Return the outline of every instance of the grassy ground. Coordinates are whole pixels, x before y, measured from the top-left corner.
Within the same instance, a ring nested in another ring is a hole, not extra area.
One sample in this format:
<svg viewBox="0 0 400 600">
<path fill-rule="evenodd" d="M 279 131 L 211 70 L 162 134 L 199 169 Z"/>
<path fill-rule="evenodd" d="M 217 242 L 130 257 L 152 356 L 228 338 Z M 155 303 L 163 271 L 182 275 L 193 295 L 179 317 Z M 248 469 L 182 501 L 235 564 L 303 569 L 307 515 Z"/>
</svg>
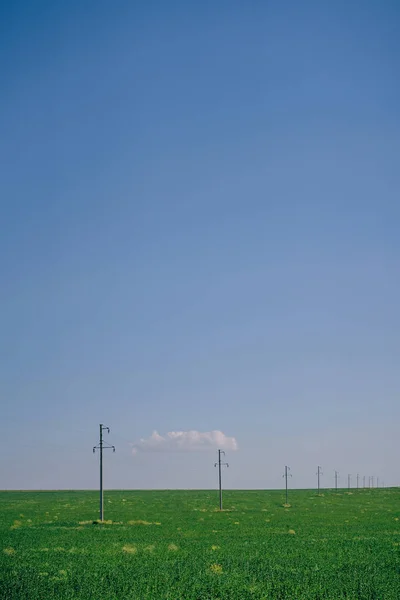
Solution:
<svg viewBox="0 0 400 600">
<path fill-rule="evenodd" d="M 311 490 L 290 492 L 290 506 L 285 506 L 282 491 L 233 491 L 224 493 L 224 512 L 215 511 L 218 501 L 217 493 L 208 491 L 114 491 L 105 493 L 105 524 L 92 524 L 97 517 L 98 499 L 94 492 L 0 492 L 0 599 L 5 600 L 68 599 L 115 600 L 136 599 L 176 600 L 247 599 L 361 599 L 400 600 L 400 490 L 396 489 L 325 492 L 319 496 Z"/>
</svg>

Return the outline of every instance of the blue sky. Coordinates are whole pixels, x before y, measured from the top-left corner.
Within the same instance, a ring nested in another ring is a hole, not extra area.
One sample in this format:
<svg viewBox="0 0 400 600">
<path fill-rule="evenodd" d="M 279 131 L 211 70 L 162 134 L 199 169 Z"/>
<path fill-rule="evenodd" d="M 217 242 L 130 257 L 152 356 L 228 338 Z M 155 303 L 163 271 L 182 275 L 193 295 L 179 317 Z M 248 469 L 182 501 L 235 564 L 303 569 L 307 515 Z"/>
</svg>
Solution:
<svg viewBox="0 0 400 600">
<path fill-rule="evenodd" d="M 316 465 L 324 467 L 323 485 L 332 486 L 334 468 L 347 480 L 347 473 L 378 476 L 388 484 L 399 484 L 396 458 L 398 454 L 400 327 L 399 229 L 400 153 L 400 8 L 396 1 L 161 3 L 16 1 L 0 9 L 0 192 L 1 212 L 0 381 L 3 451 L 0 458 L 2 488 L 88 488 L 97 486 L 97 460 L 91 453 L 101 421 L 113 429 L 108 440 L 117 446 L 117 454 L 106 457 L 106 485 L 119 488 L 213 487 L 216 481 L 214 449 L 196 452 L 142 451 L 132 456 L 132 445 L 156 430 L 163 436 L 172 431 L 221 432 L 236 439 L 240 450 L 226 453 L 232 467 L 225 474 L 227 487 L 280 487 L 284 464 L 292 466 L 293 487 L 315 486 Z"/>
</svg>

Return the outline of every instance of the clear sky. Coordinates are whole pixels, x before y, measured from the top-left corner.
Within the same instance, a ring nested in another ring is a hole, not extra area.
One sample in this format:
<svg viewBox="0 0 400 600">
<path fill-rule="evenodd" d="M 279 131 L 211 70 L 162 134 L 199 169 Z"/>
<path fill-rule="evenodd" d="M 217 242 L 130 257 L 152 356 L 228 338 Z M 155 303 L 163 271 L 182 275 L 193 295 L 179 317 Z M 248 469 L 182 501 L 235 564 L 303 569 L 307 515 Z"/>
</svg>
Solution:
<svg viewBox="0 0 400 600">
<path fill-rule="evenodd" d="M 15 0 L 0 8 L 0 291 L 1 488 L 93 488 L 98 482 L 97 457 L 92 455 L 100 421 L 112 428 L 107 440 L 118 448 L 105 459 L 105 485 L 116 488 L 215 487 L 215 447 L 226 442 L 225 486 L 246 488 L 281 487 L 284 464 L 291 466 L 293 487 L 315 486 L 317 464 L 323 467 L 322 485 L 332 486 L 335 468 L 345 485 L 348 473 L 379 476 L 387 485 L 399 484 L 400 356 L 400 6 L 397 0 L 170 2 Z M 184 443 L 180 452 L 168 432 L 178 432 Z"/>
</svg>

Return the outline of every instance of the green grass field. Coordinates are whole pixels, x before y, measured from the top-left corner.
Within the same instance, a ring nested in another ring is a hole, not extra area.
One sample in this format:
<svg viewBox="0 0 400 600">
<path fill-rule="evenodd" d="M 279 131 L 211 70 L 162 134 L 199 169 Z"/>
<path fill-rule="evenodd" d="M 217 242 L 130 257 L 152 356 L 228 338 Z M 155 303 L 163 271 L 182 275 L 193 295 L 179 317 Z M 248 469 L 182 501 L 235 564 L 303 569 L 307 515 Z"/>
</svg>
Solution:
<svg viewBox="0 0 400 600">
<path fill-rule="evenodd" d="M 325 491 L 319 496 L 311 490 L 292 491 L 289 498 L 290 506 L 284 506 L 284 493 L 277 491 L 229 491 L 224 493 L 224 511 L 219 513 L 217 491 L 114 491 L 105 493 L 105 524 L 92 524 L 98 513 L 98 494 L 85 491 L 31 492 L 0 492 L 1 551 L 0 556 L 0 599 L 7 600 L 91 599 L 96 600 L 154 599 L 160 600 L 263 599 L 361 599 L 400 600 L 400 489 L 346 491 Z"/>
</svg>

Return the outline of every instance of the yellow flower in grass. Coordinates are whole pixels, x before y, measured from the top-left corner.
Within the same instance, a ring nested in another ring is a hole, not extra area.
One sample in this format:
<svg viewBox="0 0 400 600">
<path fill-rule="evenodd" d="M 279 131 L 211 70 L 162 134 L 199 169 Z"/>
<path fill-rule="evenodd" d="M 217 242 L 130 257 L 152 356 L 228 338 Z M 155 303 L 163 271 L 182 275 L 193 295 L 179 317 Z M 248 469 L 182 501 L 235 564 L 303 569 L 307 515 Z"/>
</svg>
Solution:
<svg viewBox="0 0 400 600">
<path fill-rule="evenodd" d="M 210 570 L 215 574 L 222 574 L 223 570 L 222 566 L 219 564 L 215 563 L 210 566 Z"/>
<path fill-rule="evenodd" d="M 136 554 L 137 552 L 137 547 L 133 545 L 127 544 L 124 547 L 123 545 L 122 551 L 126 553 L 132 554 Z"/>
<path fill-rule="evenodd" d="M 174 552 L 178 551 L 178 546 L 173 543 L 171 543 L 170 545 L 169 543 L 168 550 Z"/>
<path fill-rule="evenodd" d="M 292 535 L 295 535 L 296 531 L 295 533 L 295 530 L 291 529 L 289 529 L 288 533 Z"/>
<path fill-rule="evenodd" d="M 8 547 L 3 549 L 4 554 L 11 556 L 12 555 L 16 553 L 15 549 L 11 547 Z"/>
<path fill-rule="evenodd" d="M 211 548 L 212 551 L 215 551 L 220 549 L 220 546 L 216 545 L 212 545 Z"/>
</svg>

